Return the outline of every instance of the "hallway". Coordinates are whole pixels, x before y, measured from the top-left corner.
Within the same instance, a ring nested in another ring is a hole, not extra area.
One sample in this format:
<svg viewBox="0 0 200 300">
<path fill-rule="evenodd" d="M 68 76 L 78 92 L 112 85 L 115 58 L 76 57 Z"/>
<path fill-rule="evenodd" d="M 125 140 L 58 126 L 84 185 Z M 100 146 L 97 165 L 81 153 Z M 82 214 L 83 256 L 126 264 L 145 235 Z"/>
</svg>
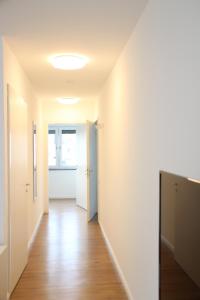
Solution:
<svg viewBox="0 0 200 300">
<path fill-rule="evenodd" d="M 128 299 L 126 295 L 115 270 L 105 244 L 98 224 L 94 221 L 88 225 L 86 211 L 76 206 L 74 200 L 51 200 L 50 207 L 50 214 L 44 216 L 38 233 L 31 250 L 28 264 L 19 282 L 12 295 L 11 300 L 72 300 L 104 300 L 108 299 L 119 300 L 123 300 Z"/>
</svg>

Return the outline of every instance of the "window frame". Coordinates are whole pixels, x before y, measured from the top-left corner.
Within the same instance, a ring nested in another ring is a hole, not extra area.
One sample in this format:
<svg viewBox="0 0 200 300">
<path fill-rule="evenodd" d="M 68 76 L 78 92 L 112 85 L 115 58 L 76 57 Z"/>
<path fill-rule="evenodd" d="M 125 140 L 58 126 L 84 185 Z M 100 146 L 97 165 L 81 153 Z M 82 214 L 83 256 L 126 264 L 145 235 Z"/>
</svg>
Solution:
<svg viewBox="0 0 200 300">
<path fill-rule="evenodd" d="M 63 166 L 61 165 L 62 147 L 62 131 L 65 130 L 70 132 L 73 131 L 74 131 L 75 135 L 77 132 L 76 128 L 67 126 L 59 125 L 50 125 L 52 126 L 48 126 L 48 134 L 49 136 L 49 131 L 55 131 L 55 136 L 56 154 L 56 165 L 54 166 L 49 166 L 49 162 L 48 165 L 48 169 L 53 171 L 54 170 L 77 170 L 77 165 L 71 166 Z M 49 143 L 48 146 L 49 148 Z"/>
</svg>

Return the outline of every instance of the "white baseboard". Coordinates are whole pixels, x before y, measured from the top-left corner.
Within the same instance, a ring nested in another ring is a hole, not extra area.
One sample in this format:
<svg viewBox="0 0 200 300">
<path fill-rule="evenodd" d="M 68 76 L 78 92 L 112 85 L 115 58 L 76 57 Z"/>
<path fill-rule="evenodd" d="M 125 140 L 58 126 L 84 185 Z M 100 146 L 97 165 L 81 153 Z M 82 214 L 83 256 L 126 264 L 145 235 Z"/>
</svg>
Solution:
<svg viewBox="0 0 200 300">
<path fill-rule="evenodd" d="M 43 215 L 43 213 L 41 213 L 41 214 L 36 225 L 31 237 L 28 242 L 28 251 L 30 251 L 31 246 L 34 241 L 40 225 Z"/>
<path fill-rule="evenodd" d="M 129 300 L 134 300 L 130 290 L 126 279 L 121 268 L 117 258 L 115 254 L 113 249 L 109 240 L 101 223 L 99 221 L 99 225 L 103 236 L 108 249 L 115 266 L 119 275 L 126 292 Z"/>
<path fill-rule="evenodd" d="M 174 248 L 174 247 L 171 242 L 170 243 L 168 239 L 166 239 L 162 234 L 161 239 L 161 240 L 167 247 L 168 249 L 169 247 L 169 251 L 170 249 L 173 253 L 175 249 Z"/>
</svg>

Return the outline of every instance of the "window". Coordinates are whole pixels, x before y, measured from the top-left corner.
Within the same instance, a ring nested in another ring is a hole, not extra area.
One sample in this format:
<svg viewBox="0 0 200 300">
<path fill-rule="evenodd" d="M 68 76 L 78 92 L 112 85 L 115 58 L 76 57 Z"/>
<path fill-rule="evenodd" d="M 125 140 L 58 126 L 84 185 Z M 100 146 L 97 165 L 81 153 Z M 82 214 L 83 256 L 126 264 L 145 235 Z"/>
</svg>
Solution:
<svg viewBox="0 0 200 300">
<path fill-rule="evenodd" d="M 76 168 L 77 164 L 77 152 L 76 145 L 77 147 L 76 138 L 76 130 L 61 126 L 54 127 L 50 126 L 52 127 L 49 127 L 48 138 L 48 164 L 50 169 L 63 169 Z"/>
</svg>

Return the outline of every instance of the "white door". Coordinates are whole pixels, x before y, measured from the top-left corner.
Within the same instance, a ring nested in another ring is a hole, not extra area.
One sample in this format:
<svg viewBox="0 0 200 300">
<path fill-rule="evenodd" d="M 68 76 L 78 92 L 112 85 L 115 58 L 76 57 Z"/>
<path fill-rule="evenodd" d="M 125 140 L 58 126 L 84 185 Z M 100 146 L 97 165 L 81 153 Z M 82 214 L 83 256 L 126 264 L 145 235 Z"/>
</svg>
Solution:
<svg viewBox="0 0 200 300">
<path fill-rule="evenodd" d="M 87 125 L 87 183 L 87 201 L 88 221 L 92 220 L 96 214 L 97 212 L 97 130 L 95 124 L 88 122 Z"/>
<path fill-rule="evenodd" d="M 87 209 L 87 145 L 86 126 L 82 125 L 77 127 L 76 135 L 77 137 L 77 157 L 78 163 L 77 161 L 77 166 L 76 195 L 76 204 L 81 207 L 85 209 Z"/>
<path fill-rule="evenodd" d="M 21 97 L 18 96 L 12 88 L 8 85 L 8 126 L 9 134 L 8 138 L 9 150 L 9 199 L 10 233 L 9 276 L 9 292 L 11 293 L 16 285 L 27 263 L 28 252 L 27 249 L 27 188 L 26 184 L 27 182 L 27 112 L 27 106 Z"/>
</svg>

